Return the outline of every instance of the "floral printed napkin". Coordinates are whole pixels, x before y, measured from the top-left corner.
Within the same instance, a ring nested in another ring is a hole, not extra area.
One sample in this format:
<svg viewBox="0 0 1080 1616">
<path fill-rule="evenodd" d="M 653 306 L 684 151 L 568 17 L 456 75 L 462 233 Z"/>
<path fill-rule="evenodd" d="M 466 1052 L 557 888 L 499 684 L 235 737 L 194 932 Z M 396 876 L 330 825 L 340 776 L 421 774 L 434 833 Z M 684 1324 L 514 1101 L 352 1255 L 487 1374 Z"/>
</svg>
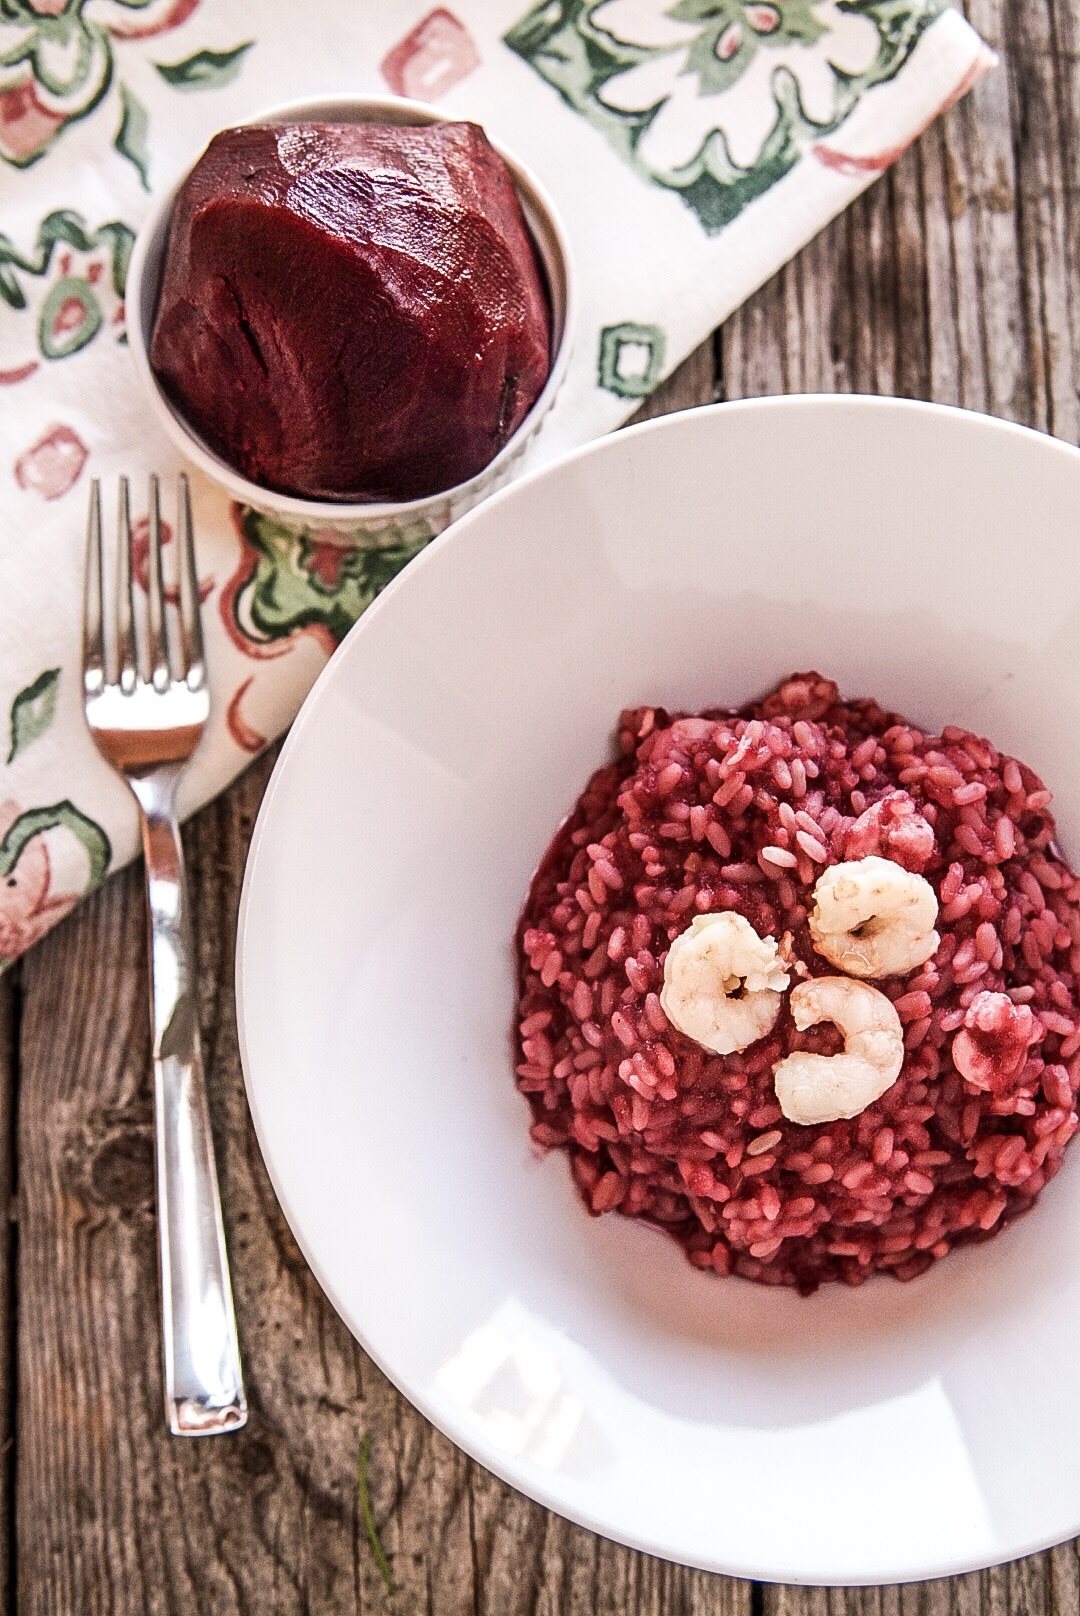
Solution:
<svg viewBox="0 0 1080 1616">
<path fill-rule="evenodd" d="M 320 94 L 395 91 L 477 119 L 538 172 L 556 198 L 574 244 L 581 292 L 571 373 L 531 454 L 531 465 L 617 425 L 704 335 L 877 175 L 993 62 L 977 37 L 945 0 L 525 0 L 453 0 L 453 9 L 416 0 L 325 0 L 314 9 L 272 0 L 5 0 L 0 10 L 0 420 L 0 511 L 0 965 L 17 956 L 138 847 L 134 805 L 89 742 L 82 720 L 78 661 L 83 533 L 88 480 L 180 469 L 137 397 L 124 335 L 124 271 L 149 195 L 189 163 L 214 131 L 279 101 Z M 414 529 L 388 534 L 385 548 L 342 551 L 314 532 L 299 538 L 197 479 L 194 490 L 215 709 L 210 731 L 187 781 L 186 811 L 218 792 L 287 724 L 327 657 L 375 594 L 431 535 Z"/>
</svg>

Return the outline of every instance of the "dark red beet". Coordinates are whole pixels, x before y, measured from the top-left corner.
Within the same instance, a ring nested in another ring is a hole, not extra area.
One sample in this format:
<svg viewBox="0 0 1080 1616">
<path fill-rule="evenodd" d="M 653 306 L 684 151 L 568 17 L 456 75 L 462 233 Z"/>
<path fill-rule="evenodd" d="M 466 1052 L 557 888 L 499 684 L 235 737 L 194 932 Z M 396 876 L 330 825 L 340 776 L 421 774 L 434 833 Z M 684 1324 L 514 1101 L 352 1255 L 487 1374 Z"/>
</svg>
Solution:
<svg viewBox="0 0 1080 1616">
<path fill-rule="evenodd" d="M 245 476 L 267 487 L 308 497 L 348 500 L 411 499 L 449 487 L 479 472 L 506 442 L 537 398 L 549 368 L 549 309 L 512 176 L 479 127 L 455 122 L 405 127 L 362 125 L 245 126 L 218 134 L 188 178 L 175 205 L 151 349 L 152 365 L 176 404 L 204 439 Z"/>
</svg>

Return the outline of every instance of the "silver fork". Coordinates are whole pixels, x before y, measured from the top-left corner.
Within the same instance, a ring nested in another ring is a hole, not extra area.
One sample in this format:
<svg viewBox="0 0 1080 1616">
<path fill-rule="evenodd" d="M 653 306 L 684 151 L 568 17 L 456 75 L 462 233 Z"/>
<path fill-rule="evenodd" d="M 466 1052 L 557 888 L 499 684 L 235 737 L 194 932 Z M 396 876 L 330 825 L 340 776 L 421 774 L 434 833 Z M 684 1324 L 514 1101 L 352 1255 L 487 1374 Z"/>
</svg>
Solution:
<svg viewBox="0 0 1080 1616">
<path fill-rule="evenodd" d="M 175 814 L 176 787 L 206 725 L 210 708 L 200 614 L 189 486 L 180 476 L 177 531 L 179 605 L 173 612 L 164 596 L 159 482 L 150 478 L 148 583 L 145 615 L 134 610 L 129 481 L 119 479 L 115 632 L 111 637 L 106 627 L 100 483 L 92 483 L 88 525 L 83 634 L 84 702 L 87 723 L 100 752 L 129 784 L 140 806 L 146 868 L 155 1110 L 155 1145 L 166 1418 L 172 1434 L 194 1436 L 225 1432 L 245 1425 L 247 1413 L 213 1147 L 207 1107 L 192 973 L 193 953 L 182 851 Z"/>
</svg>

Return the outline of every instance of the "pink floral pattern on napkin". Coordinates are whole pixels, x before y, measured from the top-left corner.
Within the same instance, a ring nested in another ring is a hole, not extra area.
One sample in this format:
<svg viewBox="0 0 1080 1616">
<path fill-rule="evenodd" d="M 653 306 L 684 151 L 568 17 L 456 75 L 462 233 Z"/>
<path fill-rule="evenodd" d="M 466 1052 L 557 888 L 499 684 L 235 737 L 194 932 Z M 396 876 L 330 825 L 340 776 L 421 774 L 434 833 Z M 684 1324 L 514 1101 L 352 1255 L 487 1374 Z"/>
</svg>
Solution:
<svg viewBox="0 0 1080 1616">
<path fill-rule="evenodd" d="M 414 99 L 435 100 L 450 90 L 479 65 L 480 57 L 476 44 L 463 22 L 449 10 L 440 6 L 427 14 L 382 59 L 381 72 L 390 89 L 396 94 Z"/>
<path fill-rule="evenodd" d="M 87 459 L 86 446 L 73 428 L 63 423 L 54 423 L 19 455 L 14 464 L 15 481 L 20 488 L 36 490 L 46 501 L 58 498 L 71 489 L 80 476 Z"/>
</svg>

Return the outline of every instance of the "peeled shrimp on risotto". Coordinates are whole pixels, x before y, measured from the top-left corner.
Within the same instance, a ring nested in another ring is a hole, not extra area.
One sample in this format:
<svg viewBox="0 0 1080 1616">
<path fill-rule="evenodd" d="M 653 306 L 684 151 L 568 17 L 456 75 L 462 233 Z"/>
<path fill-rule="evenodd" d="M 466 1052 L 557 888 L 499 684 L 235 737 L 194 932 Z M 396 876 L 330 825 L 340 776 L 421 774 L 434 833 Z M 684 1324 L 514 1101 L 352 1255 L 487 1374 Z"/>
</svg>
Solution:
<svg viewBox="0 0 1080 1616">
<path fill-rule="evenodd" d="M 735 910 L 695 917 L 689 928 L 673 941 L 668 952 L 660 1004 L 670 1023 L 708 1050 L 727 1055 L 745 1049 L 772 1029 L 781 1011 L 781 992 L 790 982 L 773 937 L 760 938 L 748 921 Z"/>
<path fill-rule="evenodd" d="M 816 950 L 834 965 L 859 978 L 878 978 L 910 972 L 934 955 L 940 940 L 935 927 L 939 904 L 933 888 L 925 878 L 886 858 L 871 856 L 834 865 L 818 878 L 814 888 L 814 905 L 807 920 Z"/>
<path fill-rule="evenodd" d="M 800 1050 L 791 1053 L 774 1070 L 774 1084 L 783 1115 L 793 1122 L 809 1125 L 857 1116 L 891 1087 L 901 1071 L 904 1055 L 903 1029 L 895 1007 L 883 993 L 863 982 L 844 976 L 817 977 L 797 985 L 791 995 L 790 1008 L 795 1027 L 801 1032 L 825 1022 L 833 1024 L 843 1036 L 844 1048 L 839 1054 L 825 1055 Z"/>
<path fill-rule="evenodd" d="M 1080 882 L 1057 848 L 1050 793 L 1027 765 L 956 724 L 932 732 L 868 699 L 843 700 L 831 680 L 805 672 L 744 707 L 684 714 L 644 705 L 621 714 L 614 756 L 595 772 L 543 858 L 529 889 L 518 933 L 517 1082 L 530 1107 L 533 1142 L 564 1157 L 589 1212 L 633 1217 L 670 1234 L 697 1269 L 810 1291 L 828 1280 L 858 1284 L 879 1273 L 910 1280 L 957 1247 L 993 1237 L 1034 1204 L 1076 1132 L 1080 1052 Z M 711 934 L 776 949 L 760 971 L 716 973 L 697 950 Z"/>
</svg>

